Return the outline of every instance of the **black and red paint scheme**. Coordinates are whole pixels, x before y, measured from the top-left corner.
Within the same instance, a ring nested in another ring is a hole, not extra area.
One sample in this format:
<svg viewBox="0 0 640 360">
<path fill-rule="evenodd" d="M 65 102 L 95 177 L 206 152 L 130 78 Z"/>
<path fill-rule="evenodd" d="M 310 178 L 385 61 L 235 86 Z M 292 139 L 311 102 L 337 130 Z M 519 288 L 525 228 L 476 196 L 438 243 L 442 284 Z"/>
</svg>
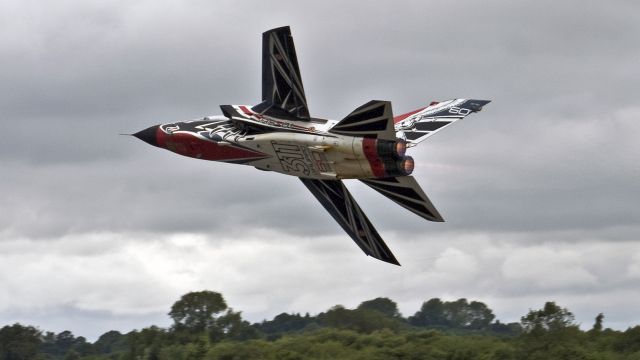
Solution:
<svg viewBox="0 0 640 360">
<path fill-rule="evenodd" d="M 263 33 L 262 86 L 262 102 L 256 106 L 238 105 L 221 105 L 223 115 L 209 116 L 194 120 L 153 126 L 132 135 L 150 144 L 186 156 L 199 159 L 249 165 L 261 170 L 272 171 L 298 177 L 340 225 L 366 254 L 386 262 L 400 265 L 344 185 L 342 179 L 358 179 L 403 207 L 427 220 L 439 222 L 444 221 L 411 174 L 415 163 L 411 156 L 406 155 L 407 150 L 443 128 L 479 110 L 490 101 L 483 100 L 457 99 L 432 103 L 428 106 L 394 117 L 390 102 L 374 100 L 359 107 L 339 121 L 311 117 L 307 105 L 294 46 L 289 27 L 281 27 Z"/>
</svg>

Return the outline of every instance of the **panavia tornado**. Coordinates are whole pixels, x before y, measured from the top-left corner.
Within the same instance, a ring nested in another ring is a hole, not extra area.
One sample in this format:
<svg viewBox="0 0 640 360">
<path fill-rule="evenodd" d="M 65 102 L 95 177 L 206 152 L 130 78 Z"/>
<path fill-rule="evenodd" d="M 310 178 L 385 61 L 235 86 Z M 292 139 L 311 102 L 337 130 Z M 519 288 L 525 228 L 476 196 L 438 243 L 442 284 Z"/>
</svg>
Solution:
<svg viewBox="0 0 640 360">
<path fill-rule="evenodd" d="M 150 144 L 182 155 L 199 159 L 247 165 L 266 171 L 271 171 L 298 177 L 344 230 L 367 255 L 392 264 L 400 265 L 383 240 L 345 186 L 342 179 L 358 179 L 394 202 L 426 220 L 440 222 L 444 220 L 411 174 L 414 168 L 414 161 L 405 151 L 446 127 L 470 114 L 481 110 L 488 100 L 459 99 L 431 103 L 425 107 L 394 117 L 390 101 L 372 100 L 354 110 L 340 121 L 311 117 L 307 103 L 290 28 L 286 26 L 263 32 L 262 45 L 262 102 L 256 105 L 220 105 L 222 115 L 205 117 L 195 120 L 152 126 L 133 135 Z"/>
</svg>

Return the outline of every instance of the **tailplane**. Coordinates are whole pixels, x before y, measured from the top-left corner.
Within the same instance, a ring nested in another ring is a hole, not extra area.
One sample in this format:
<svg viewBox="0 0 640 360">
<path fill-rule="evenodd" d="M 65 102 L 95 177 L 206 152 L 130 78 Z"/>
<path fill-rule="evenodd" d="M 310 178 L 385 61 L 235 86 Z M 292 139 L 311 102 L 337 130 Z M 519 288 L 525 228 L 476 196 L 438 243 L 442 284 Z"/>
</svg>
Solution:
<svg viewBox="0 0 640 360">
<path fill-rule="evenodd" d="M 431 221 L 440 222 L 444 222 L 444 220 L 429 199 L 420 186 L 412 176 L 403 176 L 401 177 L 392 177 L 372 179 L 362 179 L 361 181 L 372 188 L 401 206 L 423 218 Z"/>
<path fill-rule="evenodd" d="M 396 136 L 407 141 L 409 147 L 416 145 L 437 132 L 472 113 L 481 111 L 484 105 L 488 104 L 491 100 L 459 99 L 455 99 L 442 102 L 432 102 L 429 106 L 404 114 L 398 116 L 394 118 Z"/>
</svg>

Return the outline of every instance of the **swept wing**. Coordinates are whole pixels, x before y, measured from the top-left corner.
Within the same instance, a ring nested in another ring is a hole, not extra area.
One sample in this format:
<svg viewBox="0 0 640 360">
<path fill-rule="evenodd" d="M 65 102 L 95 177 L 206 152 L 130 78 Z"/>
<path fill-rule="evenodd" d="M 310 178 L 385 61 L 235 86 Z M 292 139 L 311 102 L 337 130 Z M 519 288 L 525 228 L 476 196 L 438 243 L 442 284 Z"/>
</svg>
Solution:
<svg viewBox="0 0 640 360">
<path fill-rule="evenodd" d="M 441 102 L 435 102 L 425 108 L 398 116 L 394 118 L 396 134 L 397 137 L 406 140 L 410 147 L 416 145 L 437 132 L 472 113 L 480 111 L 484 105 L 490 102 L 489 100 L 463 99 L 454 99 Z"/>
<path fill-rule="evenodd" d="M 363 251 L 367 255 L 392 264 L 400 265 L 396 259 L 347 189 L 342 181 L 338 180 L 319 180 L 313 179 L 299 178 L 331 215 Z"/>
</svg>

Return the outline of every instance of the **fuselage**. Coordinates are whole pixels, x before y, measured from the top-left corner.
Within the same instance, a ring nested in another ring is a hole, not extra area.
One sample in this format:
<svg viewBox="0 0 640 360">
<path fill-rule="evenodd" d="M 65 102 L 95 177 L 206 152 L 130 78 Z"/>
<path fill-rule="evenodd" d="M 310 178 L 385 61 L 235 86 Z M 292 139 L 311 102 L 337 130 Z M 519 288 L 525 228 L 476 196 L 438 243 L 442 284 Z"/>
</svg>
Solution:
<svg viewBox="0 0 640 360">
<path fill-rule="evenodd" d="M 196 120 L 153 126 L 134 135 L 151 144 L 171 151 L 181 155 L 204 160 L 227 162 L 253 166 L 260 170 L 271 171 L 298 177 L 327 180 L 376 178 L 410 174 L 413 168 L 413 160 L 409 157 L 404 156 L 404 144 L 386 143 L 372 138 L 348 136 L 329 133 L 323 128 L 329 128 L 336 122 L 327 120 L 317 122 L 316 126 L 302 129 L 293 126 L 292 122 L 278 119 L 278 125 L 271 126 L 269 131 L 253 131 L 254 124 L 230 119 L 224 116 L 211 116 Z"/>
</svg>

